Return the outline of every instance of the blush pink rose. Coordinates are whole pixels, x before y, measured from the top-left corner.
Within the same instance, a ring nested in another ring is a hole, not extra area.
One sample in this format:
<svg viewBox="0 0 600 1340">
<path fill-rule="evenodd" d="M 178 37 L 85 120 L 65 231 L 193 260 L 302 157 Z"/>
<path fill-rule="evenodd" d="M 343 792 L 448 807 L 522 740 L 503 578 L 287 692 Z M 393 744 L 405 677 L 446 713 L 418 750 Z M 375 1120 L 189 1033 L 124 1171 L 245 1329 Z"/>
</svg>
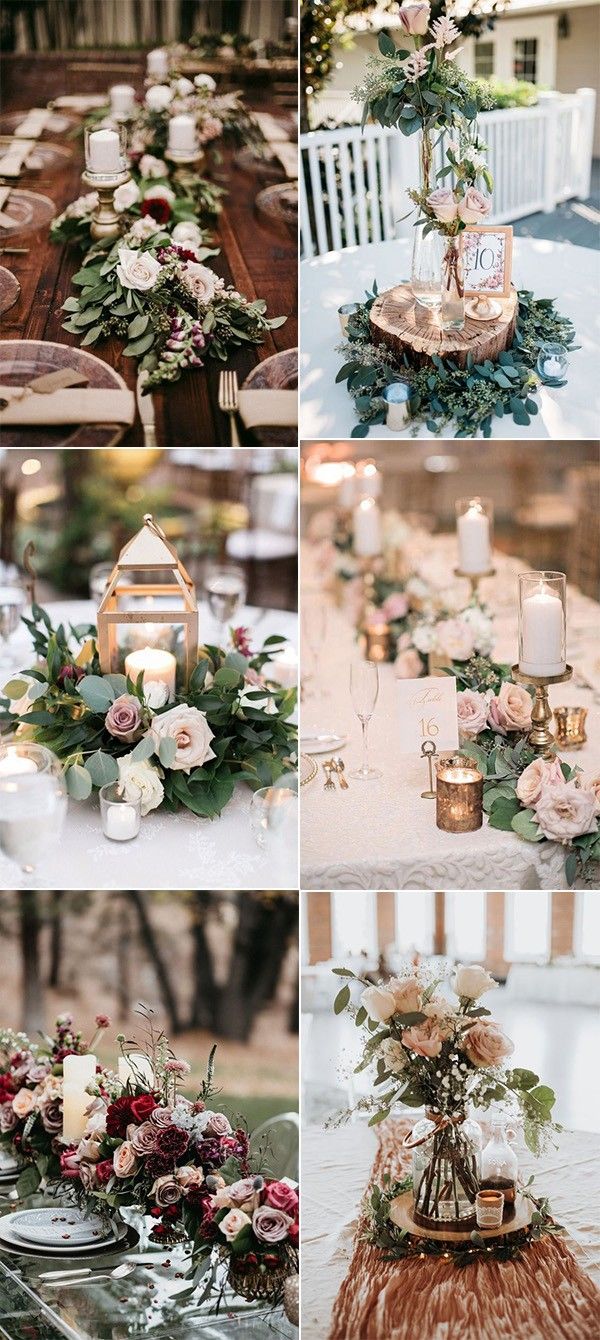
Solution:
<svg viewBox="0 0 600 1340">
<path fill-rule="evenodd" d="M 27 1117 L 31 1111 L 34 1105 L 34 1095 L 32 1090 L 21 1088 L 12 1100 L 13 1109 L 19 1119 Z"/>
<path fill-rule="evenodd" d="M 406 5 L 399 10 L 398 17 L 403 28 L 406 33 L 411 36 L 423 36 L 427 33 L 430 16 L 430 7 L 429 0 L 425 3 L 418 3 Z"/>
<path fill-rule="evenodd" d="M 154 1151 L 156 1147 L 156 1142 L 158 1133 L 157 1128 L 150 1120 L 146 1120 L 138 1126 L 133 1126 L 128 1129 L 128 1135 L 130 1139 L 130 1144 L 136 1155 L 146 1155 Z"/>
<path fill-rule="evenodd" d="M 394 592 L 387 597 L 382 606 L 382 612 L 387 620 L 392 621 L 404 618 L 408 611 L 408 600 L 406 595 L 402 592 Z"/>
<path fill-rule="evenodd" d="M 138 1169 L 139 1161 L 132 1143 L 125 1141 L 114 1151 L 113 1160 L 113 1166 L 116 1177 L 125 1178 L 130 1176 Z"/>
<path fill-rule="evenodd" d="M 457 706 L 458 726 L 460 735 L 470 739 L 476 738 L 487 726 L 488 703 L 485 695 L 474 690 L 466 689 L 457 693 Z"/>
<path fill-rule="evenodd" d="M 544 786 L 540 797 L 535 807 L 535 814 L 541 830 L 547 839 L 567 843 L 577 836 L 596 831 L 600 809 L 600 805 L 594 791 L 579 787 L 575 781 L 563 782 L 562 786 L 558 785 Z"/>
<path fill-rule="evenodd" d="M 600 775 L 593 778 L 582 780 L 581 784 L 584 790 L 592 791 L 595 795 L 600 805 Z"/>
<path fill-rule="evenodd" d="M 207 1136 L 219 1138 L 231 1134 L 232 1128 L 229 1120 L 223 1113 L 213 1113 L 205 1126 L 203 1134 Z"/>
<path fill-rule="evenodd" d="M 529 808 L 534 808 L 540 798 L 545 787 L 556 786 L 562 786 L 565 781 L 558 757 L 554 757 L 552 760 L 536 759 L 525 768 L 518 781 L 516 788 L 516 794 L 522 804 Z"/>
<path fill-rule="evenodd" d="M 503 735 L 513 731 L 525 732 L 531 725 L 531 718 L 532 700 L 526 689 L 520 685 L 509 682 L 504 682 L 501 687 L 500 694 L 490 700 L 488 712 L 488 720 L 492 729 Z"/>
<path fill-rule="evenodd" d="M 434 1058 L 440 1055 L 444 1038 L 437 1019 L 430 1019 L 403 1031 L 402 1041 L 405 1047 L 419 1055 L 426 1057 Z"/>
<path fill-rule="evenodd" d="M 472 185 L 467 190 L 464 197 L 458 204 L 458 213 L 461 220 L 466 224 L 480 223 L 489 215 L 491 208 L 491 201 Z"/>
<path fill-rule="evenodd" d="M 238 1208 L 232 1208 L 219 1223 L 219 1230 L 228 1242 L 233 1242 L 243 1228 L 251 1222 L 250 1218 L 245 1212 Z"/>
<path fill-rule="evenodd" d="M 12 1101 L 0 1104 L 0 1133 L 4 1134 L 8 1134 L 17 1126 L 18 1118 L 13 1108 Z"/>
<path fill-rule="evenodd" d="M 463 1038 L 462 1049 L 473 1064 L 479 1067 L 494 1066 L 514 1052 L 514 1045 L 506 1036 L 495 1021 L 488 1019 L 482 1019 L 476 1021 Z"/>
<path fill-rule="evenodd" d="M 433 212 L 436 218 L 443 223 L 451 223 L 457 218 L 458 208 L 453 191 L 447 187 L 439 187 L 427 197 L 426 203 Z"/>
<path fill-rule="evenodd" d="M 399 651 L 394 664 L 394 672 L 396 677 L 400 679 L 408 679 L 417 678 L 421 676 L 423 668 L 423 663 L 420 655 L 416 649 L 410 648 L 411 649 Z"/>
<path fill-rule="evenodd" d="M 387 988 L 393 995 L 397 1012 L 403 1014 L 415 1013 L 421 1010 L 421 991 L 420 984 L 415 976 L 404 978 L 391 978 L 387 984 Z"/>
</svg>

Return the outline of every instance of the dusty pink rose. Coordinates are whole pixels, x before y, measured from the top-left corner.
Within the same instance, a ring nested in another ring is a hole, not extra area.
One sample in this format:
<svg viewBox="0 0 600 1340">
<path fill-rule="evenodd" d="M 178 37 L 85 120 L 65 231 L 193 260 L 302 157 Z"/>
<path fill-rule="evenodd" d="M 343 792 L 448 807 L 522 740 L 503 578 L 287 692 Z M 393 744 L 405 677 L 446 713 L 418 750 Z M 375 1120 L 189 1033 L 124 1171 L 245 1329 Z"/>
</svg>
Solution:
<svg viewBox="0 0 600 1340">
<path fill-rule="evenodd" d="M 503 735 L 513 731 L 527 731 L 531 725 L 531 718 L 532 700 L 526 689 L 520 685 L 509 682 L 504 682 L 501 687 L 500 694 L 490 700 L 488 712 L 488 721 L 493 730 Z"/>
<path fill-rule="evenodd" d="M 391 978 L 387 984 L 387 988 L 393 995 L 397 1012 L 403 1014 L 413 1013 L 421 1010 L 421 991 L 420 984 L 415 976 L 403 978 Z"/>
<path fill-rule="evenodd" d="M 489 215 L 491 208 L 491 201 L 472 185 L 467 190 L 463 198 L 458 205 L 458 213 L 461 220 L 466 224 L 480 223 Z"/>
<path fill-rule="evenodd" d="M 451 223 L 456 219 L 458 211 L 458 207 L 452 190 L 447 187 L 439 187 L 427 197 L 426 203 L 433 212 L 436 218 L 443 223 Z"/>
<path fill-rule="evenodd" d="M 399 651 L 394 664 L 394 672 L 396 677 L 402 679 L 419 678 L 423 669 L 423 663 L 420 654 L 413 648 Z"/>
<path fill-rule="evenodd" d="M 34 1105 L 34 1095 L 32 1090 L 23 1088 L 17 1092 L 12 1101 L 13 1108 L 18 1118 L 22 1119 L 27 1117 L 31 1111 Z"/>
<path fill-rule="evenodd" d="M 440 1055 L 444 1038 L 437 1019 L 430 1019 L 403 1031 L 402 1044 L 418 1055 L 426 1057 L 436 1057 Z"/>
<path fill-rule="evenodd" d="M 525 768 L 518 781 L 516 788 L 517 796 L 524 806 L 531 808 L 535 807 L 545 787 L 556 786 L 562 786 L 565 781 L 558 757 L 554 757 L 552 760 L 536 759 Z"/>
<path fill-rule="evenodd" d="M 470 1061 L 477 1067 L 495 1066 L 514 1051 L 514 1045 L 506 1036 L 495 1021 L 487 1019 L 476 1020 L 463 1039 L 462 1048 Z"/>
<path fill-rule="evenodd" d="M 578 836 L 596 831 L 600 809 L 600 804 L 593 790 L 579 787 L 575 781 L 563 781 L 562 785 L 544 786 L 540 797 L 535 807 L 535 814 L 542 832 L 546 838 L 560 842 L 568 842 Z"/>
<path fill-rule="evenodd" d="M 105 718 L 105 726 L 108 732 L 114 737 L 125 742 L 132 742 L 138 738 L 141 728 L 141 711 L 139 701 L 133 695 L 123 694 L 112 703 Z"/>
<path fill-rule="evenodd" d="M 190 1194 L 189 1192 L 198 1188 L 204 1183 L 204 1173 L 202 1168 L 194 1165 L 186 1165 L 176 1169 L 175 1174 L 176 1179 L 182 1189 L 184 1195 Z"/>
<path fill-rule="evenodd" d="M 173 1111 L 172 1107 L 157 1106 L 152 1112 L 149 1119 L 158 1129 L 163 1129 L 172 1125 L 172 1115 Z"/>
<path fill-rule="evenodd" d="M 223 131 L 223 124 L 219 117 L 213 116 L 208 116 L 203 121 L 200 128 L 199 138 L 201 144 L 207 143 L 221 135 Z"/>
<path fill-rule="evenodd" d="M 40 1107 L 40 1114 L 43 1126 L 47 1133 L 52 1134 L 56 1134 L 62 1130 L 63 1120 L 62 1099 L 57 1097 L 52 1097 Z"/>
<path fill-rule="evenodd" d="M 264 1205 L 254 1211 L 252 1219 L 252 1227 L 259 1241 L 271 1244 L 284 1240 L 288 1235 L 288 1231 L 293 1221 L 289 1216 L 279 1209 Z"/>
<path fill-rule="evenodd" d="M 404 618 L 408 611 L 408 599 L 404 592 L 393 592 L 387 597 L 382 606 L 382 612 L 386 620 L 392 621 Z"/>
<path fill-rule="evenodd" d="M 132 1148 L 137 1155 L 147 1155 L 155 1150 L 158 1131 L 156 1126 L 150 1120 L 146 1120 L 139 1125 L 128 1128 L 128 1135 L 130 1142 Z"/>
<path fill-rule="evenodd" d="M 92 1191 L 96 1189 L 98 1185 L 96 1174 L 95 1164 L 84 1160 L 79 1164 L 79 1175 L 82 1185 L 86 1191 Z"/>
<path fill-rule="evenodd" d="M 125 1178 L 131 1176 L 137 1169 L 139 1161 L 132 1143 L 128 1141 L 124 1141 L 114 1152 L 113 1159 L 113 1166 L 116 1177 Z"/>
<path fill-rule="evenodd" d="M 220 1222 L 218 1226 L 220 1231 L 228 1242 L 233 1242 L 243 1228 L 252 1221 L 245 1212 L 238 1208 L 232 1208 L 224 1217 Z"/>
<path fill-rule="evenodd" d="M 13 1108 L 12 1101 L 0 1104 L 0 1133 L 7 1134 L 14 1130 L 18 1122 L 18 1118 Z"/>
<path fill-rule="evenodd" d="M 156 1179 L 151 1190 L 151 1195 L 159 1207 L 166 1207 L 176 1203 L 181 1199 L 182 1193 L 182 1188 L 178 1182 L 172 1174 L 166 1174 Z"/>
<path fill-rule="evenodd" d="M 487 724 L 488 704 L 485 694 L 469 689 L 457 692 L 457 704 L 458 726 L 460 735 L 470 739 L 476 738 L 485 728 Z"/>
<path fill-rule="evenodd" d="M 451 660 L 466 661 L 470 659 L 474 652 L 475 645 L 473 632 L 470 626 L 459 617 L 439 621 L 436 631 L 437 639 L 441 653 L 447 655 Z"/>
<path fill-rule="evenodd" d="M 403 6 L 398 13 L 398 17 L 404 30 L 408 35 L 415 36 L 423 36 L 427 33 L 430 16 L 430 7 L 429 0 L 425 3 L 416 3 Z"/>
<path fill-rule="evenodd" d="M 204 1136 L 209 1136 L 219 1138 L 231 1134 L 232 1128 L 228 1119 L 223 1113 L 213 1113 L 206 1125 L 203 1132 Z"/>
<path fill-rule="evenodd" d="M 265 1190 L 265 1199 L 266 1203 L 273 1207 L 282 1211 L 287 1215 L 293 1218 L 297 1212 L 299 1203 L 299 1199 L 297 1191 L 286 1183 L 281 1181 L 276 1181 L 268 1184 Z"/>
</svg>

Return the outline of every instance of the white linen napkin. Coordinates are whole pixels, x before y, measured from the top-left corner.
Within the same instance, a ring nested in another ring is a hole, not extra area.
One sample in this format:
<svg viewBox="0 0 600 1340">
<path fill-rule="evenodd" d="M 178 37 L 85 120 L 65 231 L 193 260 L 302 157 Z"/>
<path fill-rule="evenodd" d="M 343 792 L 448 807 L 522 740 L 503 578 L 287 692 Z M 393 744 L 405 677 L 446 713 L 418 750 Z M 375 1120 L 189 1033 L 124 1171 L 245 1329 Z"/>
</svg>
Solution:
<svg viewBox="0 0 600 1340">
<path fill-rule="evenodd" d="M 265 427 L 293 427 L 298 425 L 298 390 L 275 389 L 240 390 L 238 396 L 238 411 L 243 422 L 248 429 L 260 426 Z"/>
<path fill-rule="evenodd" d="M 13 131 L 13 135 L 17 138 L 32 139 L 38 138 L 52 117 L 52 112 L 46 108 L 33 108 L 26 114 L 24 118 Z"/>
<path fill-rule="evenodd" d="M 3 153 L 0 145 L 1 158 L 0 156 L 0 175 L 4 177 L 11 176 L 18 177 L 23 169 L 23 163 L 35 145 L 35 140 L 27 139 L 10 142 Z"/>
<path fill-rule="evenodd" d="M 132 425 L 135 415 L 135 398 L 132 392 L 126 389 L 73 388 L 63 389 L 46 394 L 37 394 L 25 387 L 22 397 L 15 397 L 15 386 L 0 386 L 0 400 L 7 400 L 8 404 L 0 410 L 0 426 L 52 426 L 68 424 L 117 424 Z"/>
</svg>

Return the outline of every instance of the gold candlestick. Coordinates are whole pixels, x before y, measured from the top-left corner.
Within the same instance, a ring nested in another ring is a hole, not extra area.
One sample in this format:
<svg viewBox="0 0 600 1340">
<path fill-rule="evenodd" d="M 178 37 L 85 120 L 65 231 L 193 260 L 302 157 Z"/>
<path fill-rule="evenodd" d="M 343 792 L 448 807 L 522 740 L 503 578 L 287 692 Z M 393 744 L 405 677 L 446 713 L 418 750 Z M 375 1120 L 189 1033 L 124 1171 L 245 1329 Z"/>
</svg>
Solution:
<svg viewBox="0 0 600 1340">
<path fill-rule="evenodd" d="M 477 573 L 466 572 L 459 567 L 454 568 L 454 575 L 461 578 L 465 578 L 469 580 L 471 587 L 471 598 L 477 597 L 479 601 L 479 583 L 484 578 L 491 577 L 496 574 L 496 569 L 492 567 L 485 571 Z"/>
<path fill-rule="evenodd" d="M 181 178 L 182 182 L 191 170 L 198 172 L 205 156 L 204 150 L 199 147 L 191 154 L 179 153 L 167 150 L 165 151 L 164 158 L 173 164 L 175 170 L 173 174 L 175 179 Z"/>
<path fill-rule="evenodd" d="M 518 665 L 512 667 L 512 677 L 515 682 L 534 685 L 535 698 L 532 710 L 532 726 L 527 738 L 530 745 L 536 754 L 542 758 L 549 759 L 553 757 L 555 738 L 549 727 L 553 714 L 548 698 L 548 685 L 566 682 L 572 677 L 573 671 L 571 665 L 566 665 L 565 670 L 562 674 L 545 677 L 521 672 Z"/>
<path fill-rule="evenodd" d="M 82 174 L 82 181 L 92 191 L 96 191 L 99 199 L 90 228 L 91 235 L 94 240 L 98 241 L 119 236 L 121 230 L 120 217 L 114 206 L 114 193 L 117 188 L 130 180 L 130 172 L 125 169 L 120 172 L 110 176 L 96 174 L 87 170 Z"/>
</svg>

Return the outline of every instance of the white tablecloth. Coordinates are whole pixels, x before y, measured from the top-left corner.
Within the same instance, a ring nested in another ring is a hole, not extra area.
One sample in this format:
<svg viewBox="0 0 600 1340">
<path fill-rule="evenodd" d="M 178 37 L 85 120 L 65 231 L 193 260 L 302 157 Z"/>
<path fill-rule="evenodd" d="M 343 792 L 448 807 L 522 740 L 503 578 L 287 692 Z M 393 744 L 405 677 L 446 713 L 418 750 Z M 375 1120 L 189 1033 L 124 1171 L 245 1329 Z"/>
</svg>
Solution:
<svg viewBox="0 0 600 1340">
<path fill-rule="evenodd" d="M 302 1240 L 302 1340 L 327 1340 L 333 1306 L 339 1288 L 349 1269 L 353 1238 L 362 1197 L 367 1186 L 376 1148 L 376 1136 L 365 1123 L 335 1130 L 307 1127 L 303 1130 L 301 1179 L 303 1191 Z M 555 1218 L 568 1229 L 567 1244 L 582 1269 L 600 1285 L 600 1227 L 596 1208 L 600 1202 L 600 1141 L 596 1133 L 565 1131 L 559 1138 L 559 1148 L 537 1160 L 525 1150 L 519 1150 L 520 1167 L 525 1179 L 534 1172 L 536 1191 L 548 1196 Z M 466 1273 L 456 1270 L 456 1288 L 467 1287 Z"/>
<path fill-rule="evenodd" d="M 86 803 L 71 800 L 60 843 L 49 852 L 43 862 L 31 875 L 22 874 L 14 862 L 0 854 L 0 888 L 78 889 L 99 888 L 109 889 L 256 888 L 297 888 L 297 847 L 274 855 L 259 848 L 250 829 L 251 790 L 244 784 L 239 784 L 231 801 L 219 818 L 208 822 L 184 810 L 174 815 L 160 809 L 144 817 L 139 837 L 128 843 L 119 843 L 103 838 L 97 794 Z M 270 634 L 279 633 L 297 646 L 297 615 L 288 612 L 270 610 L 260 615 L 257 609 L 242 609 L 236 622 L 253 628 L 258 620 L 253 643 L 259 646 Z M 47 607 L 53 622 L 78 623 L 95 622 L 95 607 L 89 602 L 54 603 Z M 209 641 L 216 631 L 207 609 L 201 606 L 200 617 L 201 637 Z M 26 630 L 19 635 L 23 657 L 18 668 L 27 668 L 29 655 Z"/>
<path fill-rule="evenodd" d="M 362 300 L 376 279 L 380 292 L 410 277 L 411 262 L 410 243 L 406 239 L 345 248 L 301 263 L 301 299 L 302 325 L 300 438 L 348 437 L 357 421 L 345 383 L 334 384 L 344 358 L 335 350 L 341 339 L 337 310 L 341 304 Z M 499 438 L 593 438 L 598 435 L 599 409 L 597 372 L 600 354 L 600 312 L 597 301 L 599 266 L 597 252 L 570 244 L 518 237 L 514 239 L 513 280 L 517 288 L 531 289 L 537 298 L 556 298 L 559 312 L 574 321 L 581 350 L 571 355 L 567 386 L 557 389 L 542 387 L 538 396 L 539 412 L 529 428 L 516 425 L 512 419 L 493 419 L 492 434 Z M 387 440 L 413 436 L 409 427 L 399 434 L 379 425 L 371 430 L 371 437 Z M 433 436 L 422 425 L 417 436 L 427 438 Z"/>
<path fill-rule="evenodd" d="M 516 1001 L 531 1001 L 556 1005 L 563 1004 L 600 1007 L 600 964 L 588 964 L 565 962 L 554 962 L 549 964 L 520 963 L 512 964 L 509 970 L 506 986 L 506 994 Z"/>
<path fill-rule="evenodd" d="M 301 821 L 301 887 L 307 889 L 492 888 L 503 889 L 538 887 L 554 890 L 565 888 L 564 851 L 557 843 L 527 843 L 515 834 L 489 829 L 485 815 L 482 829 L 468 834 L 448 834 L 435 827 L 435 801 L 420 799 L 427 782 L 427 765 L 423 759 L 399 754 L 396 683 L 392 665 L 381 666 L 379 697 L 369 730 L 371 760 L 383 773 L 379 780 L 364 781 L 350 779 L 348 791 L 324 792 L 322 772 L 303 789 Z M 303 598 L 309 618 L 310 601 L 329 600 L 326 639 L 319 658 L 319 680 L 329 696 L 306 700 L 303 710 L 304 729 L 341 732 L 351 737 L 343 755 L 347 773 L 360 762 L 360 727 L 352 708 L 349 690 L 349 665 L 357 653 L 354 629 L 329 597 L 311 587 L 310 550 L 303 549 Z M 483 588 L 493 608 L 498 594 L 499 613 L 496 622 L 496 654 L 500 660 L 513 661 L 517 644 L 516 617 L 516 560 L 497 556 L 498 575 Z M 587 724 L 588 742 L 581 751 L 565 753 L 564 757 L 591 777 L 600 773 L 600 708 L 594 704 L 594 692 L 568 683 L 550 688 L 550 705 L 575 703 L 589 708 Z M 568 601 L 572 662 L 593 674 L 596 660 L 600 610 L 597 604 L 570 589 Z M 431 547 L 449 567 L 451 542 L 447 537 L 432 537 Z M 594 683 L 600 688 L 600 663 Z"/>
</svg>

